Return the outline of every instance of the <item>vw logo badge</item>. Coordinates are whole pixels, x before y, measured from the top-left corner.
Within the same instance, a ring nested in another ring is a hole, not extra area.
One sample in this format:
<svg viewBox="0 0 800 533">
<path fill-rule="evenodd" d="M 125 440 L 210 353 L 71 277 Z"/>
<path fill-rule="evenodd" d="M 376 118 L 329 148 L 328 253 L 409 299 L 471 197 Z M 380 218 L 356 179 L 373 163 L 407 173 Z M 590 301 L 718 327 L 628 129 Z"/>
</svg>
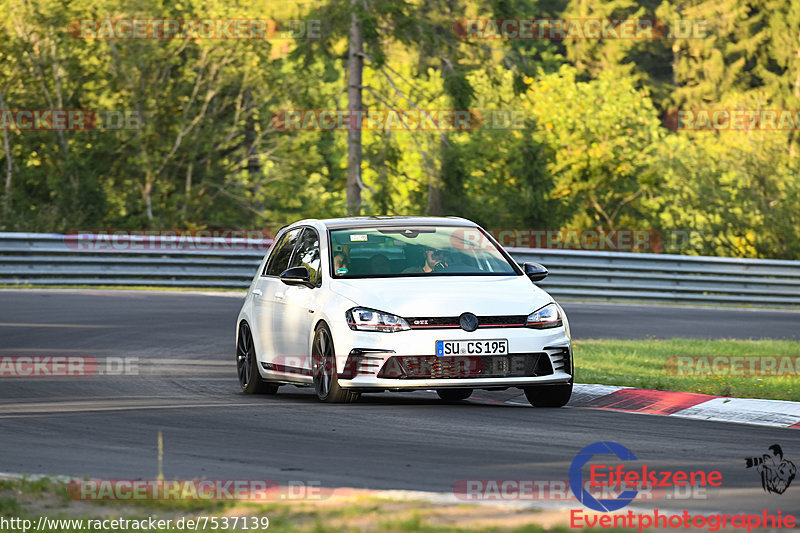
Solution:
<svg viewBox="0 0 800 533">
<path fill-rule="evenodd" d="M 478 317 L 471 313 L 467 312 L 460 315 L 459 320 L 460 327 L 464 330 L 470 332 L 474 331 L 478 328 L 479 322 Z"/>
</svg>

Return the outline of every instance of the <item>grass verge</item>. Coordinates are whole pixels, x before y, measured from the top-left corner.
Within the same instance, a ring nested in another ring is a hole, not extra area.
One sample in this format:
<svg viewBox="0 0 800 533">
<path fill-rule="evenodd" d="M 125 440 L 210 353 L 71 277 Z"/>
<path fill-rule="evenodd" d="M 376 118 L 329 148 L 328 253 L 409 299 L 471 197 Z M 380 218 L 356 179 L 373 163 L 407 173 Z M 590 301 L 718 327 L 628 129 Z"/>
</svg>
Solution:
<svg viewBox="0 0 800 533">
<path fill-rule="evenodd" d="M 66 483 L 45 479 L 35 480 L 13 479 L 0 481 L 0 517 L 29 520 L 34 525 L 39 524 L 39 517 L 46 517 L 45 526 L 36 533 L 75 533 L 88 531 L 89 520 L 123 519 L 140 521 L 145 519 L 172 520 L 173 527 L 158 528 L 158 533 L 182 533 L 188 529 L 187 520 L 206 520 L 206 530 L 212 526 L 214 517 L 218 526 L 217 531 L 252 533 L 260 531 L 277 531 L 291 533 L 403 533 L 407 532 L 440 533 L 566 533 L 571 530 L 568 526 L 568 510 L 545 511 L 497 506 L 438 504 L 423 501 L 397 500 L 348 490 L 348 495 L 315 500 L 266 502 L 262 503 L 177 501 L 167 502 L 95 502 L 75 500 L 69 497 Z M 234 517 L 241 522 L 246 516 L 249 527 L 231 527 Z M 125 533 L 142 530 L 135 528 L 113 528 L 114 532 Z M 183 518 L 183 530 L 173 526 Z M 264 516 L 269 519 L 268 528 L 264 528 Z M 227 516 L 228 527 L 220 528 Z M 14 527 L 2 531 L 23 531 Z"/>
<path fill-rule="evenodd" d="M 574 342 L 576 382 L 626 386 L 650 389 L 691 392 L 730 397 L 757 398 L 800 401 L 800 342 L 779 340 L 705 340 L 675 338 L 671 339 L 625 340 L 579 340 Z M 751 359 L 742 360 L 740 368 L 734 356 L 761 356 L 760 360 L 754 360 L 756 375 L 744 375 L 751 367 Z M 765 358 L 774 358 L 776 362 L 775 370 L 785 370 L 779 375 L 763 375 L 763 369 L 771 368 Z M 707 356 L 690 362 L 676 358 L 688 356 Z M 728 359 L 719 359 L 715 365 L 715 356 L 728 356 Z"/>
</svg>

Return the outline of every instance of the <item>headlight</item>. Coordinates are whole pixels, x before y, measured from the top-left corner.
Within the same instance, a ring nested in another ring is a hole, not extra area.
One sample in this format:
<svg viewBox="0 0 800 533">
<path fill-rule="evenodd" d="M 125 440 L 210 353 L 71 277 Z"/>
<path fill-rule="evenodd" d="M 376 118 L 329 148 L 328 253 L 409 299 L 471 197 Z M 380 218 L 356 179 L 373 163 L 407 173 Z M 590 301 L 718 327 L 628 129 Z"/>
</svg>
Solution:
<svg viewBox="0 0 800 533">
<path fill-rule="evenodd" d="M 527 317 L 526 326 L 535 329 L 545 329 L 559 327 L 563 325 L 562 314 L 558 307 L 555 303 L 550 303 L 531 314 Z"/>
<path fill-rule="evenodd" d="M 354 308 L 346 311 L 346 320 L 351 330 L 387 332 L 393 332 L 407 330 L 411 329 L 408 323 L 401 317 L 383 312 L 365 308 Z"/>
</svg>

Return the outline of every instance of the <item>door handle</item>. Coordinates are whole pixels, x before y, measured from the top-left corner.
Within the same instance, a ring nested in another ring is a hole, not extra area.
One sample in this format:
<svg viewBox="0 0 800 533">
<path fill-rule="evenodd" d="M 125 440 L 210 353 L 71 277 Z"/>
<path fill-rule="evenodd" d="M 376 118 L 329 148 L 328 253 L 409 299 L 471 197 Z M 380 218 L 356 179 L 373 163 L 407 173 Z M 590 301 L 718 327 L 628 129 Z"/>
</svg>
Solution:
<svg viewBox="0 0 800 533">
<path fill-rule="evenodd" d="M 262 296 L 263 294 L 263 292 L 259 289 L 254 289 L 252 292 L 253 296 L 258 297 Z"/>
<path fill-rule="evenodd" d="M 283 300 L 285 297 L 285 293 L 275 293 L 275 298 L 278 300 Z"/>
</svg>

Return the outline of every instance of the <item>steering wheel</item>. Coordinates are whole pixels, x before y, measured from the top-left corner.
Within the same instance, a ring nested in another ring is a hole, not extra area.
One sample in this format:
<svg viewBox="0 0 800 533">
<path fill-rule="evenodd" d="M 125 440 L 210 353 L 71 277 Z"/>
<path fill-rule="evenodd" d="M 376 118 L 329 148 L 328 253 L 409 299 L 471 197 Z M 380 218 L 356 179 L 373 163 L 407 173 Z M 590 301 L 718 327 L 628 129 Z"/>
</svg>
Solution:
<svg viewBox="0 0 800 533">
<path fill-rule="evenodd" d="M 447 269 L 447 265 L 443 262 L 440 262 L 435 265 L 433 270 L 437 272 L 441 272 L 446 270 Z"/>
</svg>

